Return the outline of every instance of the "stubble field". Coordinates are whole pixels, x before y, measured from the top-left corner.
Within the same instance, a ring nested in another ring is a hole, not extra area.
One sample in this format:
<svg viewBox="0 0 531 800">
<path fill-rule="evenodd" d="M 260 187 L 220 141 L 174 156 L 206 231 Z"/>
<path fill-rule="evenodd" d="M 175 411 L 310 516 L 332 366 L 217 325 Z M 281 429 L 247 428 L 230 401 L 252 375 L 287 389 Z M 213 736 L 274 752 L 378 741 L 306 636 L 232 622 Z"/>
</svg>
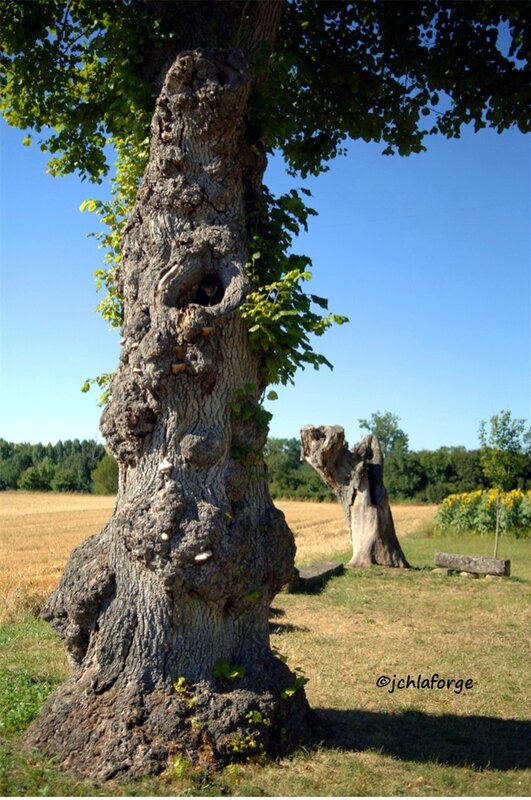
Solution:
<svg viewBox="0 0 531 800">
<path fill-rule="evenodd" d="M 529 705 L 529 589 L 531 582 L 531 555 L 527 541 L 502 538 L 500 556 L 512 558 L 512 577 L 493 581 L 445 577 L 430 571 L 436 550 L 490 555 L 492 544 L 489 537 L 468 536 L 434 537 L 431 530 L 435 507 L 405 505 L 392 507 L 397 531 L 412 570 L 351 570 L 329 582 L 319 594 L 278 594 L 271 615 L 272 644 L 289 659 L 289 666 L 302 668 L 310 680 L 306 688 L 311 705 L 317 710 L 327 732 L 321 745 L 277 762 L 242 765 L 209 775 L 171 773 L 134 784 L 115 783 L 99 786 L 74 781 L 50 763 L 20 751 L 19 736 L 37 712 L 47 693 L 68 674 L 62 645 L 34 613 L 57 582 L 70 550 L 88 535 L 99 531 L 112 512 L 114 498 L 18 493 L 0 493 L 0 680 L 0 789 L 3 795 L 311 795 L 526 795 L 530 794 Z M 320 558 L 349 558 L 350 542 L 338 505 L 291 502 L 278 502 L 296 535 L 299 566 Z M 471 689 L 396 687 L 397 680 L 420 676 L 472 681 Z M 377 686 L 378 679 L 386 676 L 392 683 Z"/>
<path fill-rule="evenodd" d="M 36 608 L 56 586 L 71 550 L 88 536 L 98 532 L 109 518 L 114 508 L 114 498 L 105 496 L 20 492 L 0 492 L 0 623 L 19 618 L 21 613 Z M 288 501 L 280 501 L 276 504 L 284 513 L 295 535 L 297 544 L 297 564 L 304 565 L 317 558 L 343 553 L 349 549 L 349 537 L 341 510 L 337 504 Z M 394 509 L 394 517 L 399 535 L 408 535 L 420 526 L 432 522 L 435 511 L 435 506 L 398 505 Z"/>
</svg>

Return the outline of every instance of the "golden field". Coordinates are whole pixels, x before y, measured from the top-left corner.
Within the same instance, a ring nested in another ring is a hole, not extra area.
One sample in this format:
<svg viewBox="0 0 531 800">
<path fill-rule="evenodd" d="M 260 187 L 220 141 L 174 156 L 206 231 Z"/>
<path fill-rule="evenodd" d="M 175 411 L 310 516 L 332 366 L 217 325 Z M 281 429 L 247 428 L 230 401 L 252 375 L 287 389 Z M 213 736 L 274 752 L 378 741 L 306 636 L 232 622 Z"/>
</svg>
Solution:
<svg viewBox="0 0 531 800">
<path fill-rule="evenodd" d="M 303 565 L 320 558 L 324 558 L 347 551 L 352 547 L 344 516 L 338 503 L 320 503 L 286 500 L 288 501 L 276 501 L 275 505 L 283 511 L 296 539 L 297 547 L 297 565 Z M 437 507 L 433 505 L 392 505 L 392 512 L 398 537 L 403 538 L 415 532 L 420 528 L 433 522 Z"/>
<path fill-rule="evenodd" d="M 0 493 L 0 622 L 4 622 L 22 613 L 36 609 L 57 584 L 71 550 L 87 537 L 99 531 L 111 515 L 115 502 L 114 497 L 10 491 Z M 297 501 L 280 501 L 276 504 L 284 513 L 295 535 L 298 549 L 297 563 L 302 564 L 349 550 L 350 540 L 341 509 L 336 503 L 317 503 Z M 435 506 L 398 505 L 392 509 L 399 538 L 406 536 L 434 518 Z"/>
<path fill-rule="evenodd" d="M 114 504 L 114 498 L 91 495 L 77 495 L 14 491 L 0 493 L 0 623 L 40 607 L 43 599 L 56 587 L 70 551 L 84 539 L 100 530 L 111 514 Z"/>
</svg>

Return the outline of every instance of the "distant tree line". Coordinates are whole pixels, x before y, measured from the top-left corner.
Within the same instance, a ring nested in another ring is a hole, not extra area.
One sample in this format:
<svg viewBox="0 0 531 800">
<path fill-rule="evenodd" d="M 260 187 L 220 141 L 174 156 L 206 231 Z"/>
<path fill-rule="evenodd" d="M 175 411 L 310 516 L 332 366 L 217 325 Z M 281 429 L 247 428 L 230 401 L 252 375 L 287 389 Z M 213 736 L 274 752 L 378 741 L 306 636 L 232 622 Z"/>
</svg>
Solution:
<svg viewBox="0 0 531 800">
<path fill-rule="evenodd" d="M 78 492 L 92 492 L 100 494 L 111 494 L 117 491 L 117 466 L 115 460 L 106 454 L 104 446 L 92 440 L 68 440 L 50 444 L 11 443 L 0 438 L 0 490 L 17 489 L 32 491 Z"/>
<path fill-rule="evenodd" d="M 384 458 L 384 480 L 390 499 L 395 501 L 408 500 L 419 502 L 439 503 L 450 494 L 476 491 L 501 485 L 492 466 L 488 466 L 491 462 L 510 476 L 501 489 L 531 489 L 531 434 L 525 431 L 523 420 L 514 420 L 509 412 L 501 412 L 490 420 L 491 430 L 495 433 L 494 440 L 487 441 L 484 422 L 480 427 L 481 448 L 469 450 L 462 446 L 442 447 L 435 450 L 410 451 L 408 436 L 399 426 L 399 417 L 389 412 L 375 412 L 369 420 L 358 419 L 359 426 L 378 437 Z M 274 498 L 325 500 L 335 498 L 310 466 L 300 462 L 300 447 L 298 439 L 270 439 L 266 446 L 266 462 L 269 470 L 270 488 Z"/>
<path fill-rule="evenodd" d="M 462 447 L 442 447 L 434 451 L 425 450 L 414 452 L 400 448 L 393 449 L 385 458 L 384 481 L 391 500 L 414 500 L 420 502 L 440 503 L 448 494 L 472 491 L 489 485 L 483 474 L 480 463 L 480 450 L 469 451 Z M 331 500 L 335 497 L 309 465 L 300 461 L 300 445 L 296 438 L 284 439 L 269 439 L 266 448 L 266 462 L 268 467 L 271 493 L 274 498 L 296 499 Z"/>
<path fill-rule="evenodd" d="M 524 420 L 514 420 L 509 412 L 502 412 L 491 419 L 489 436 L 484 422 L 480 427 L 481 449 L 469 450 L 461 446 L 415 451 L 409 449 L 408 436 L 399 426 L 399 417 L 389 412 L 377 412 L 368 420 L 358 419 L 359 426 L 378 437 L 384 458 L 384 481 L 391 500 L 439 503 L 450 494 L 461 494 L 494 487 L 508 491 L 512 489 L 531 489 L 531 432 L 524 430 Z M 12 444 L 0 438 L 0 490 L 13 489 L 65 492 L 92 492 L 98 494 L 115 494 L 118 486 L 118 469 L 116 461 L 105 452 L 104 446 L 92 440 L 70 440 L 51 445 Z M 276 499 L 335 500 L 333 494 L 309 465 L 300 461 L 300 444 L 297 438 L 268 438 L 265 451 L 271 495 Z"/>
</svg>

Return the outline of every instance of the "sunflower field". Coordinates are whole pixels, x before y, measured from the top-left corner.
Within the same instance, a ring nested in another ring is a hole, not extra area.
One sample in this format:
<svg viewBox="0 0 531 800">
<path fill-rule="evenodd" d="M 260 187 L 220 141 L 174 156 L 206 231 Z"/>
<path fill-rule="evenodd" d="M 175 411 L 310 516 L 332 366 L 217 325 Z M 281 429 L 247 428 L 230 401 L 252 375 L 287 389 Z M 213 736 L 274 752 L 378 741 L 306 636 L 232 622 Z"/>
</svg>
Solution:
<svg viewBox="0 0 531 800">
<path fill-rule="evenodd" d="M 496 516 L 498 505 L 500 513 L 500 532 L 509 534 L 519 537 L 526 537 L 531 535 L 531 490 L 525 491 L 518 489 L 507 492 L 490 489 L 450 495 L 443 500 L 437 512 L 435 520 L 436 530 L 441 531 L 450 529 L 458 532 L 473 531 L 481 533 L 489 533 L 494 532 L 496 525 Z"/>
</svg>

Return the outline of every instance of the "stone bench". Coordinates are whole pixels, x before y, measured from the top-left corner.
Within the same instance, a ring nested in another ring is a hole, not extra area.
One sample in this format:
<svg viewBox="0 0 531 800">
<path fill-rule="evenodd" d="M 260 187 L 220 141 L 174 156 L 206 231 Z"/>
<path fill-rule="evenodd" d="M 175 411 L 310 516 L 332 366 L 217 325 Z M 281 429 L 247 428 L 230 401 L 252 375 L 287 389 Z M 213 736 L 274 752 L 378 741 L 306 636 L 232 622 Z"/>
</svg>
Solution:
<svg viewBox="0 0 531 800">
<path fill-rule="evenodd" d="M 290 592 L 299 591 L 311 591 L 321 587 L 333 576 L 341 574 L 344 570 L 344 565 L 340 562 L 321 561 L 312 564 L 306 567 L 294 568 L 292 578 L 288 584 L 284 587 L 284 591 Z"/>
<path fill-rule="evenodd" d="M 444 553 L 436 553 L 434 561 L 436 568 L 452 571 L 457 571 L 474 575 L 488 575 L 500 577 L 510 575 L 510 559 L 504 559 L 485 557 L 476 557 L 463 555 Z"/>
</svg>

